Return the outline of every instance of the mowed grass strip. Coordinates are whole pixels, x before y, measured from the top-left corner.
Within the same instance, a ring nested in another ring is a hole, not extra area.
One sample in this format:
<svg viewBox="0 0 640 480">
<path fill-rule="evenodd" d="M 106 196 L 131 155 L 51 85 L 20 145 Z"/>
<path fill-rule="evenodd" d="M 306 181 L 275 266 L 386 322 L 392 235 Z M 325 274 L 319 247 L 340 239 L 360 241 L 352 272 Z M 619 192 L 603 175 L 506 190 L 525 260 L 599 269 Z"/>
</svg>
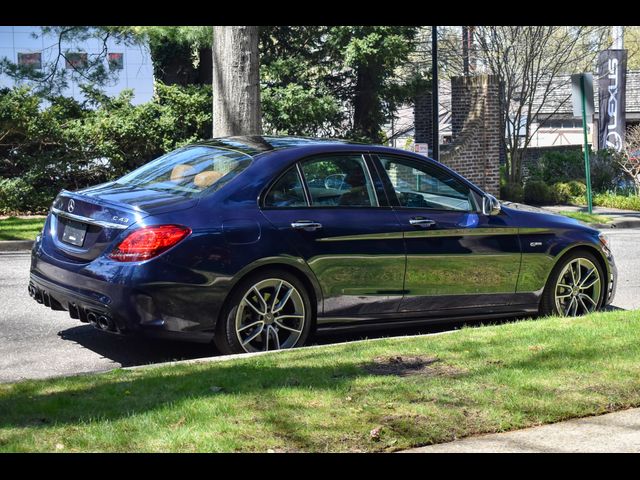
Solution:
<svg viewBox="0 0 640 480">
<path fill-rule="evenodd" d="M 7 240 L 35 240 L 36 236 L 42 231 L 46 217 L 33 217 L 27 218 L 9 217 L 4 219 L 0 219 L 0 241 Z"/>
<path fill-rule="evenodd" d="M 617 410 L 640 405 L 640 311 L 615 311 L 578 318 L 552 318 L 465 329 L 439 336 L 386 339 L 283 352 L 216 363 L 164 366 L 132 370 L 118 370 L 103 374 L 0 385 L 0 452 L 77 452 L 158 452 L 311 451 L 315 452 L 390 451 L 451 440 L 476 434 L 509 430 Z M 389 374 L 389 365 L 402 365 L 402 359 L 428 358 L 422 368 L 405 371 L 406 375 Z"/>
<path fill-rule="evenodd" d="M 603 215 L 595 214 L 589 214 L 588 212 L 564 211 L 560 211 L 559 214 L 572 218 L 585 223 L 589 223 L 606 224 L 611 222 L 611 218 Z"/>
</svg>

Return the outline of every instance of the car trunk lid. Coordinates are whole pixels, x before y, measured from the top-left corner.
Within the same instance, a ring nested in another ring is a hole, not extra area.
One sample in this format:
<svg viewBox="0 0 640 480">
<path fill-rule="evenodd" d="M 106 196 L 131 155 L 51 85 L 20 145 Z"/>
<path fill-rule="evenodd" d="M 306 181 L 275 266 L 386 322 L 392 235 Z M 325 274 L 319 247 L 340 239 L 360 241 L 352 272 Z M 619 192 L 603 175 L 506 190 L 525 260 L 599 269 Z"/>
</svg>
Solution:
<svg viewBox="0 0 640 480">
<path fill-rule="evenodd" d="M 148 216 L 192 207 L 197 203 L 197 199 L 187 198 L 174 194 L 119 185 L 111 183 L 75 192 L 63 191 L 54 200 L 51 210 L 48 236 L 56 253 L 77 261 L 91 261 L 103 253 L 124 230 L 141 223 Z"/>
</svg>

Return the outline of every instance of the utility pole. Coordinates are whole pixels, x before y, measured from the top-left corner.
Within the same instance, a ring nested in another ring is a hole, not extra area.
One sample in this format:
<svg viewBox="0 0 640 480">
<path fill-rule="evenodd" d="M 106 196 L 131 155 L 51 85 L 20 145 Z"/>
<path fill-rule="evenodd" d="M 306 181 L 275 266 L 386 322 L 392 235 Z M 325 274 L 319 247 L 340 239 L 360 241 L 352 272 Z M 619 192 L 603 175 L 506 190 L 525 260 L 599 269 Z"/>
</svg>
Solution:
<svg viewBox="0 0 640 480">
<path fill-rule="evenodd" d="M 613 49 L 622 50 L 624 47 L 624 26 L 611 26 L 611 34 L 613 41 Z"/>
<path fill-rule="evenodd" d="M 474 26 L 462 26 L 462 44 L 463 66 L 463 74 L 466 76 L 475 71 L 475 61 L 473 41 Z"/>
<path fill-rule="evenodd" d="M 581 110 L 583 127 L 584 147 L 585 177 L 587 185 L 587 190 L 586 194 L 588 213 L 592 215 L 592 200 L 591 179 L 590 168 L 589 149 L 587 131 L 587 110 L 585 86 L 585 75 L 581 73 L 580 78 Z"/>
<path fill-rule="evenodd" d="M 465 76 L 469 74 L 469 55 L 468 32 L 468 26 L 462 26 L 462 45 L 463 67 L 463 73 Z"/>
<path fill-rule="evenodd" d="M 433 116 L 432 135 L 432 158 L 437 161 L 439 161 L 439 111 L 438 86 L 438 64 L 437 41 L 437 26 L 432 26 L 432 103 L 432 112 Z"/>
</svg>

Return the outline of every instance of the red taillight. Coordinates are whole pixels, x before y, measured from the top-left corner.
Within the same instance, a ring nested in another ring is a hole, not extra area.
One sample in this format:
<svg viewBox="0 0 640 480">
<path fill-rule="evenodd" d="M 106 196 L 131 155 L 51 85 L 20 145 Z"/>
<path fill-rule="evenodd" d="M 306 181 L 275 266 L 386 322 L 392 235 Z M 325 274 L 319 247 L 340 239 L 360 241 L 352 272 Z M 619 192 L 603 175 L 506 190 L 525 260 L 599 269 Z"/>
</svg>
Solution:
<svg viewBox="0 0 640 480">
<path fill-rule="evenodd" d="M 122 262 L 139 261 L 147 260 L 156 256 L 175 245 L 191 233 L 191 229 L 177 225 L 162 225 L 145 227 L 134 231 L 125 238 L 114 250 L 108 257 Z"/>
</svg>

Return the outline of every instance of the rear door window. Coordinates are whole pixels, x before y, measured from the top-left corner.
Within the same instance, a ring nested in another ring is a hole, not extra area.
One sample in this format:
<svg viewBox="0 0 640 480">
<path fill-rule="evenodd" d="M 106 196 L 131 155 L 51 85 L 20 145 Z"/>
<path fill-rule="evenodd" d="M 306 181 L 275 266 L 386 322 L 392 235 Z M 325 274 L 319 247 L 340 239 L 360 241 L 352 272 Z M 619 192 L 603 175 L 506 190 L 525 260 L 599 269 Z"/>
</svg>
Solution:
<svg viewBox="0 0 640 480">
<path fill-rule="evenodd" d="M 334 155 L 320 156 L 301 162 L 301 168 L 309 193 L 311 206 L 352 207 L 371 207 L 379 205 L 370 174 L 363 156 L 354 154 L 355 155 Z"/>
</svg>

